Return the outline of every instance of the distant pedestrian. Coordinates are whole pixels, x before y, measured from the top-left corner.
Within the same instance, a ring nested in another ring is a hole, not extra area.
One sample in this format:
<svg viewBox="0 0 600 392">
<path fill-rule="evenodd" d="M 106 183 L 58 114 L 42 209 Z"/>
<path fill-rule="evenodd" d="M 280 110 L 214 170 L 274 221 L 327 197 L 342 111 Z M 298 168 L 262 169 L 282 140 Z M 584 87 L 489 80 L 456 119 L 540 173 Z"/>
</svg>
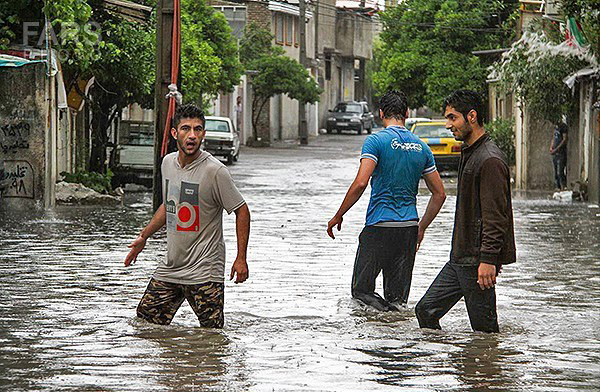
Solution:
<svg viewBox="0 0 600 392">
<path fill-rule="evenodd" d="M 243 116 L 243 111 L 242 98 L 241 96 L 237 96 L 236 107 L 235 106 L 236 120 L 236 129 L 238 132 L 242 132 Z"/>
<path fill-rule="evenodd" d="M 496 278 L 502 266 L 516 261 L 510 185 L 510 175 L 506 157 L 483 129 L 483 103 L 479 94 L 466 90 L 458 90 L 447 97 L 442 107 L 446 119 L 446 127 L 452 131 L 456 140 L 464 141 L 459 167 L 456 208 L 450 260 L 442 269 L 415 308 L 420 327 L 440 329 L 439 320 L 464 296 L 468 313 L 473 330 L 487 332 L 498 332 L 495 289 Z"/>
<path fill-rule="evenodd" d="M 155 324 L 169 324 L 183 301 L 187 300 L 198 318 L 202 327 L 223 328 L 225 248 L 222 225 L 222 210 L 236 214 L 237 254 L 230 273 L 230 280 L 237 274 L 236 283 L 243 283 L 248 277 L 246 254 L 250 228 L 250 213 L 245 201 L 237 189 L 226 167 L 207 152 L 199 149 L 205 134 L 205 120 L 203 111 L 194 105 L 184 105 L 177 109 L 171 135 L 177 142 L 178 151 L 165 156 L 161 169 L 163 183 L 163 202 L 150 222 L 129 246 L 131 250 L 124 261 L 126 266 L 134 263 L 139 253 L 144 249 L 147 239 L 166 224 L 167 228 L 167 256 L 158 265 L 137 308 L 137 316 Z"/>
<path fill-rule="evenodd" d="M 401 91 L 389 91 L 380 100 L 380 113 L 385 129 L 368 137 L 363 145 L 358 173 L 335 216 L 328 222 L 327 233 L 334 239 L 333 228 L 341 229 L 344 214 L 359 200 L 371 180 L 371 195 L 366 217 L 366 224 L 359 237 L 359 245 L 354 266 L 351 296 L 382 311 L 397 310 L 404 308 L 408 300 L 416 252 L 427 228 L 437 215 L 445 199 L 444 188 L 430 148 L 415 135 L 405 128 L 404 121 L 408 114 L 407 98 Z M 432 194 L 423 218 L 419 221 L 416 204 L 419 182 L 422 176 Z M 383 269 L 384 299 L 375 292 L 375 280 Z"/>
<path fill-rule="evenodd" d="M 549 151 L 552 156 L 555 177 L 555 181 L 557 190 L 563 190 L 567 188 L 566 177 L 567 149 L 567 143 L 568 139 L 567 135 L 568 127 L 565 123 L 561 122 L 554 129 L 553 136 Z"/>
</svg>

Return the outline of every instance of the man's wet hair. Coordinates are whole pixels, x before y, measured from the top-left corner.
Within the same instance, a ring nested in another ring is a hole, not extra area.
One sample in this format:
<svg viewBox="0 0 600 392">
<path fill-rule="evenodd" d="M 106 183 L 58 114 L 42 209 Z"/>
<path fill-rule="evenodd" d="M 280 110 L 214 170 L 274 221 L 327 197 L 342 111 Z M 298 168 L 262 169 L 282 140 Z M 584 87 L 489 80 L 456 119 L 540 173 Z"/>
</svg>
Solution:
<svg viewBox="0 0 600 392">
<path fill-rule="evenodd" d="M 379 108 L 382 110 L 384 118 L 393 118 L 399 120 L 405 118 L 408 107 L 407 97 L 402 91 L 398 90 L 390 90 L 384 94 L 381 98 L 379 102 Z"/>
<path fill-rule="evenodd" d="M 173 122 L 173 128 L 177 129 L 182 119 L 186 118 L 193 119 L 193 118 L 197 119 L 201 119 L 204 126 L 205 122 L 205 116 L 204 112 L 201 108 L 194 104 L 186 104 L 178 107 L 175 114 Z"/>
<path fill-rule="evenodd" d="M 477 113 L 477 121 L 480 126 L 483 126 L 484 120 L 484 110 L 483 101 L 481 95 L 474 91 L 470 90 L 456 90 L 444 99 L 442 109 L 442 113 L 445 113 L 447 106 L 450 106 L 463 115 L 466 122 L 467 120 L 467 116 L 470 111 L 473 110 Z"/>
</svg>

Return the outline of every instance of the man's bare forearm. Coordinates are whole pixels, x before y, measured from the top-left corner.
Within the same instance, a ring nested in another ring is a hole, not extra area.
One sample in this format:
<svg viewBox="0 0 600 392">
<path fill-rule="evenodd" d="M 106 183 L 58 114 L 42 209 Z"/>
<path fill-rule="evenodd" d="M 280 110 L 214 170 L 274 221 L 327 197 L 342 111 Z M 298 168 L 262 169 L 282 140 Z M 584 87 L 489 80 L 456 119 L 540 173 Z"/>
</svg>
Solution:
<svg viewBox="0 0 600 392">
<path fill-rule="evenodd" d="M 336 214 L 338 216 L 342 217 L 360 198 L 364 192 L 368 184 L 359 183 L 354 181 L 348 190 L 342 203 Z"/>
<path fill-rule="evenodd" d="M 158 208 L 153 217 L 146 227 L 142 231 L 140 234 L 141 238 L 147 239 L 150 237 L 166 224 L 166 210 L 164 204 L 160 204 L 162 205 Z"/>
<path fill-rule="evenodd" d="M 424 230 L 425 229 L 428 228 L 439 212 L 445 201 L 446 196 L 443 192 L 442 194 L 433 194 L 430 199 L 427 206 L 425 213 L 421 219 L 420 224 Z"/>
<path fill-rule="evenodd" d="M 236 225 L 237 247 L 237 259 L 246 259 L 248 242 L 249 242 L 250 226 L 250 220 L 251 222 L 249 207 L 245 204 L 239 208 L 235 211 L 236 215 Z"/>
</svg>

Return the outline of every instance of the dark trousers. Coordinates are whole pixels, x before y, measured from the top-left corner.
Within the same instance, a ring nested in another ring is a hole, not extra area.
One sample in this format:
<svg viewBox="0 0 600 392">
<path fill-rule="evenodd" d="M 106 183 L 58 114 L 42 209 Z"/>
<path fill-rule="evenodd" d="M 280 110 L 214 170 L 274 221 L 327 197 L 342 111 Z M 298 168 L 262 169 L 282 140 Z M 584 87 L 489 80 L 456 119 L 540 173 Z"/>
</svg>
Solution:
<svg viewBox="0 0 600 392">
<path fill-rule="evenodd" d="M 553 164 L 555 175 L 555 180 L 556 186 L 559 190 L 567 187 L 566 179 L 566 157 L 563 153 L 558 153 L 553 155 L 552 160 L 553 158 Z"/>
<path fill-rule="evenodd" d="M 410 288 L 415 257 L 418 230 L 418 226 L 402 227 L 384 227 L 366 226 L 359 236 L 359 245 L 354 266 L 352 285 L 352 296 L 368 305 L 382 311 L 395 310 L 389 303 L 406 303 L 408 299 Z M 377 277 L 383 269 L 384 299 L 375 292 L 375 282 Z"/>
<path fill-rule="evenodd" d="M 482 290 L 477 282 L 478 276 L 478 266 L 460 266 L 448 261 L 439 273 L 423 297 L 416 306 L 415 311 L 421 328 L 441 329 L 439 320 L 464 296 L 472 329 L 476 331 L 489 332 L 499 332 L 497 318 L 495 288 Z"/>
</svg>

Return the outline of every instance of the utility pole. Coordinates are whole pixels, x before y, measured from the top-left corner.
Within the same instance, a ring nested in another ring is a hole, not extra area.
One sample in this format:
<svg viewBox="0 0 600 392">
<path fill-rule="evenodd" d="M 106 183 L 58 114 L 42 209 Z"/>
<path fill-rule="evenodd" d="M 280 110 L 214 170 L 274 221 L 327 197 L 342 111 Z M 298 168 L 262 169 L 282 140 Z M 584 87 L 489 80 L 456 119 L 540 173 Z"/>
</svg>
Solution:
<svg viewBox="0 0 600 392">
<path fill-rule="evenodd" d="M 300 46 L 299 44 L 300 57 L 299 61 L 302 66 L 306 68 L 306 26 L 305 22 L 306 6 L 305 0 L 299 0 L 299 18 Z M 308 144 L 308 133 L 306 115 L 305 103 L 299 101 L 298 120 L 299 118 L 299 134 L 300 142 L 303 146 Z"/>
<path fill-rule="evenodd" d="M 319 6 L 320 0 L 316 0 L 315 2 L 314 13 L 314 59 L 317 60 L 319 52 L 318 48 L 319 24 Z"/>
<path fill-rule="evenodd" d="M 162 186 L 161 165 L 162 161 L 161 148 L 163 141 L 163 133 L 167 117 L 169 101 L 164 97 L 169 93 L 168 86 L 171 82 L 170 77 L 172 46 L 172 37 L 174 18 L 174 0 L 158 0 L 157 9 L 157 32 L 156 65 L 155 100 L 154 151 L 153 188 L 153 210 L 156 211 L 162 202 Z"/>
</svg>

